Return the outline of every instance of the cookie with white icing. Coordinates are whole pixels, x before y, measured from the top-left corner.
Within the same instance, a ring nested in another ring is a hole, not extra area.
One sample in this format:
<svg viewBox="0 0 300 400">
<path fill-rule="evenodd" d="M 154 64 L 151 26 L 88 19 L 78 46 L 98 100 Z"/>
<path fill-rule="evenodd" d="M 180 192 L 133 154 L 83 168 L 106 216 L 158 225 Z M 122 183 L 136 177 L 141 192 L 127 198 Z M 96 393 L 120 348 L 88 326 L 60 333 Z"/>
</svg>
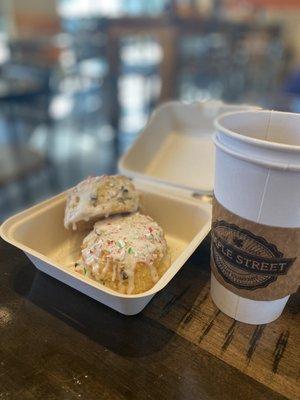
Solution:
<svg viewBox="0 0 300 400">
<path fill-rule="evenodd" d="M 88 234 L 83 241 L 82 247 L 81 258 L 75 265 L 75 271 L 93 278 L 108 287 L 119 292 L 127 294 L 134 294 L 143 292 L 148 290 L 153 286 L 169 267 L 170 263 L 168 252 L 167 243 L 162 229 L 151 217 L 143 215 L 137 212 L 133 214 L 124 216 L 116 216 L 97 222 L 94 226 L 93 231 Z"/>
<path fill-rule="evenodd" d="M 139 206 L 139 196 L 132 182 L 126 177 L 119 175 L 112 175 L 110 176 L 105 175 L 96 177 L 90 177 L 80 183 L 69 191 L 68 193 L 65 211 L 64 224 L 67 229 L 71 227 L 74 231 L 78 228 L 91 228 L 96 221 L 114 214 L 136 212 Z"/>
</svg>

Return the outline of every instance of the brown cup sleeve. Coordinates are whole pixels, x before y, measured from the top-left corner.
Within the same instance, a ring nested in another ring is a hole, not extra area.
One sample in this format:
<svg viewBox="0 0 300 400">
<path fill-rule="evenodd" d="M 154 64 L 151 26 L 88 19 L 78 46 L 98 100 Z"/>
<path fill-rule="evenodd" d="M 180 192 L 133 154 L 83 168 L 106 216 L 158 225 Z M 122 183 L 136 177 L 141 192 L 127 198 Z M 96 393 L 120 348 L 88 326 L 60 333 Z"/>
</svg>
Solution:
<svg viewBox="0 0 300 400">
<path fill-rule="evenodd" d="M 242 297 L 255 300 L 273 300 L 282 298 L 295 292 L 300 284 L 300 228 L 286 228 L 269 226 L 253 222 L 240 217 L 226 209 L 214 197 L 213 206 L 211 252 L 211 266 L 213 274 L 220 283 L 234 293 Z"/>
</svg>

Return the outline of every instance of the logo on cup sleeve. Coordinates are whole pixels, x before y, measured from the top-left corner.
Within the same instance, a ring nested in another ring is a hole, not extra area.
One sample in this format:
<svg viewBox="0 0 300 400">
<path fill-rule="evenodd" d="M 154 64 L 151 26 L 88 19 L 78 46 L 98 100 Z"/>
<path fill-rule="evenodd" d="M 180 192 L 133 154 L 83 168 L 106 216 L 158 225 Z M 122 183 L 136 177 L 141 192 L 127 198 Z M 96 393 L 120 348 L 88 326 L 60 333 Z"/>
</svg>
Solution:
<svg viewBox="0 0 300 400">
<path fill-rule="evenodd" d="M 225 281 L 239 289 L 252 290 L 265 287 L 277 280 L 278 275 L 286 275 L 296 258 L 285 258 L 283 253 L 280 252 L 275 245 L 270 243 L 265 239 L 235 225 L 222 220 L 213 222 L 212 231 L 212 255 L 216 268 Z"/>
</svg>

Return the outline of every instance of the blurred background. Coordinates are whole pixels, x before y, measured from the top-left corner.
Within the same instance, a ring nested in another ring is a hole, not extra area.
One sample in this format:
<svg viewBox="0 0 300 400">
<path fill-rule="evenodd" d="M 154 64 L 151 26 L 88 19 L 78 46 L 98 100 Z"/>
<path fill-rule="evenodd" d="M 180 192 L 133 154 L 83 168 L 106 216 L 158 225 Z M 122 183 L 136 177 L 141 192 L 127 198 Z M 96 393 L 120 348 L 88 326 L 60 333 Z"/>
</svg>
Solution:
<svg viewBox="0 0 300 400">
<path fill-rule="evenodd" d="M 0 221 L 19 210 L 61 191 L 89 175 L 115 172 L 117 159 L 136 138 L 154 107 L 165 100 L 176 99 L 186 102 L 220 99 L 231 103 L 248 102 L 275 109 L 300 112 L 300 0 L 42 0 L 0 0 Z"/>
</svg>

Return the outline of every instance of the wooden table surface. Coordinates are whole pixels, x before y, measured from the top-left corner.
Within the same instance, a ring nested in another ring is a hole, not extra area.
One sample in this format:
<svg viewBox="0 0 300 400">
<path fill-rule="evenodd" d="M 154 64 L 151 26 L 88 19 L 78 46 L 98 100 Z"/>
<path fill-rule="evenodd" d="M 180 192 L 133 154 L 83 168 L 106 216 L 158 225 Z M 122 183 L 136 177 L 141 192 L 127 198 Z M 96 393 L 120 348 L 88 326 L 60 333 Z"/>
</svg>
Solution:
<svg viewBox="0 0 300 400">
<path fill-rule="evenodd" d="M 269 325 L 252 326 L 236 322 L 217 310 L 209 297 L 209 248 L 207 240 L 176 276 L 169 285 L 156 296 L 140 315 L 132 317 L 122 316 L 71 288 L 36 270 L 24 254 L 0 240 L 0 399 L 40 400 L 61 399 L 148 399 L 247 400 L 300 399 L 299 380 L 300 352 L 299 295 L 292 296 L 282 317 Z"/>
</svg>

